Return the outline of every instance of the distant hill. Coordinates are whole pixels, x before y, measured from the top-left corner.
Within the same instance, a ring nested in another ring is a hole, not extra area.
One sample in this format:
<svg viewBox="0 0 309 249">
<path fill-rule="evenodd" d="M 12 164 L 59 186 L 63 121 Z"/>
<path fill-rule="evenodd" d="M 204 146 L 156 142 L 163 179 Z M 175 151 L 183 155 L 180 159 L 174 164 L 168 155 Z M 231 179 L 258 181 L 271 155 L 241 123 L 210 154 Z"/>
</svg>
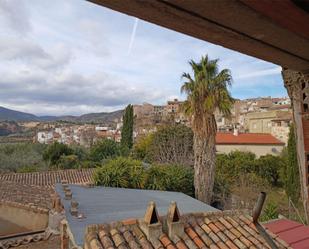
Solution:
<svg viewBox="0 0 309 249">
<path fill-rule="evenodd" d="M 39 121 L 43 122 L 54 121 L 62 121 L 82 123 L 89 123 L 89 122 L 109 124 L 114 122 L 115 119 L 119 119 L 121 118 L 123 114 L 123 110 L 120 110 L 112 112 L 92 113 L 86 114 L 79 116 L 38 116 L 31 114 L 17 111 L 8 109 L 3 107 L 0 107 L 0 121 Z"/>
<path fill-rule="evenodd" d="M 5 108 L 0 106 L 0 121 L 37 121 L 39 120 L 38 117 L 32 114 L 21 112 Z"/>
</svg>

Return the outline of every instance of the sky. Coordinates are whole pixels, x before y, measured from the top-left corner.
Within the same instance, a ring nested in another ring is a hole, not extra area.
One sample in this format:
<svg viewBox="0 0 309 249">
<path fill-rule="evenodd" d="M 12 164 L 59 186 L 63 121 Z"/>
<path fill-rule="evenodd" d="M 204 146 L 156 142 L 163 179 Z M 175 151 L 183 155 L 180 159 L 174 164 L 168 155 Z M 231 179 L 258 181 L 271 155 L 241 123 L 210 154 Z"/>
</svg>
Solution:
<svg viewBox="0 0 309 249">
<path fill-rule="evenodd" d="M 202 55 L 208 54 L 211 59 L 219 58 L 219 69 L 227 68 L 231 70 L 234 84 L 230 90 L 233 97 L 242 99 L 251 97 L 268 96 L 279 97 L 288 95 L 284 89 L 279 66 L 173 31 L 161 27 L 127 15 L 81 0 L 0 0 L 0 106 L 40 115 L 78 115 L 86 113 L 118 110 L 129 104 L 140 104 L 144 102 L 163 105 L 167 100 L 175 98 L 183 99 L 186 97 L 180 94 L 180 88 L 183 82 L 181 76 L 183 72 L 191 72 L 188 61 L 200 59 Z"/>
</svg>

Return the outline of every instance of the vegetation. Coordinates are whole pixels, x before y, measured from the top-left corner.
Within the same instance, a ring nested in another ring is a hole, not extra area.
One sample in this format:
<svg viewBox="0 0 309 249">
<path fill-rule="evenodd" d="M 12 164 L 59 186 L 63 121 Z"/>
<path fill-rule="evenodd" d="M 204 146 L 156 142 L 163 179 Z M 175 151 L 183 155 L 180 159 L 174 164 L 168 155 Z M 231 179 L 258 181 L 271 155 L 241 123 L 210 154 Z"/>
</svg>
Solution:
<svg viewBox="0 0 309 249">
<path fill-rule="evenodd" d="M 152 161 L 162 164 L 175 164 L 182 165 L 193 166 L 193 135 L 192 131 L 189 127 L 179 124 L 168 126 L 159 129 L 158 131 L 153 134 L 152 139 L 151 148 L 151 153 Z"/>
<path fill-rule="evenodd" d="M 144 170 L 141 161 L 136 160 L 128 158 L 119 157 L 119 158 L 109 160 L 103 167 L 97 168 L 94 176 L 95 184 L 112 187 L 135 188 L 142 188 L 144 183 L 143 176 L 144 176 L 143 172 Z"/>
<path fill-rule="evenodd" d="M 187 167 L 176 165 L 152 165 L 147 168 L 143 166 L 141 161 L 128 158 L 119 157 L 108 161 L 105 165 L 96 169 L 94 177 L 96 184 L 106 186 L 112 187 L 135 188 L 143 189 L 162 190 L 183 192 L 192 196 L 194 191 L 193 182 L 193 170 Z"/>
<path fill-rule="evenodd" d="M 90 150 L 89 157 L 92 161 L 96 162 L 100 162 L 103 160 L 120 156 L 121 152 L 121 148 L 119 143 L 118 143 L 113 140 L 108 139 L 105 139 L 98 141 L 96 144 L 92 146 Z"/>
<path fill-rule="evenodd" d="M 211 203 L 215 177 L 215 164 L 216 158 L 215 139 L 217 128 L 214 113 L 217 109 L 225 115 L 229 116 L 231 112 L 231 108 L 234 101 L 229 92 L 227 87 L 231 85 L 232 79 L 230 71 L 226 68 L 219 72 L 218 64 L 218 60 L 210 60 L 206 55 L 198 62 L 190 61 L 189 63 L 193 71 L 193 76 L 187 73 L 183 73 L 183 77 L 186 81 L 181 88 L 181 92 L 187 93 L 187 99 L 184 104 L 184 110 L 186 114 L 192 118 L 192 128 L 194 135 L 194 167 L 195 175 L 194 179 L 195 189 L 195 194 L 196 198 L 207 203 Z"/>
<path fill-rule="evenodd" d="M 141 160 L 148 163 L 152 162 L 152 149 L 151 149 L 153 142 L 153 134 L 149 134 L 149 135 L 139 138 L 135 144 L 134 145 L 132 150 L 132 154 L 133 158 L 140 160 Z"/>
<path fill-rule="evenodd" d="M 266 221 L 274 219 L 277 219 L 279 214 L 278 211 L 278 207 L 275 203 L 271 202 L 267 204 L 263 211 L 261 216 L 260 221 Z"/>
<path fill-rule="evenodd" d="M 134 119 L 133 106 L 130 104 L 126 107 L 125 112 L 123 118 L 123 125 L 121 133 L 121 143 L 122 147 L 126 148 L 131 149 L 133 145 L 133 121 L 134 123 L 133 117 Z"/>
<path fill-rule="evenodd" d="M 284 166 L 284 162 L 282 158 L 277 156 L 269 155 L 264 155 L 266 156 L 261 156 L 256 162 L 256 174 L 260 176 L 266 180 L 273 186 L 278 186 L 282 185 L 279 183 L 280 179 L 280 172 L 281 170 Z"/>
<path fill-rule="evenodd" d="M 46 147 L 45 145 L 28 143 L 18 143 L 16 144 L 0 144 L 0 172 L 9 172 L 7 171 L 15 172 L 19 171 L 22 167 L 26 172 L 26 168 L 30 169 L 39 168 L 46 168 L 47 166 L 42 157 L 43 152 Z"/>
<path fill-rule="evenodd" d="M 297 158 L 296 141 L 294 131 L 294 126 L 292 125 L 291 124 L 290 129 L 287 150 L 285 156 L 286 161 L 284 169 L 284 186 L 287 194 L 290 199 L 295 203 L 297 203 L 299 199 L 300 195 L 300 180 L 298 164 Z"/>
<path fill-rule="evenodd" d="M 61 169 L 70 169 L 79 168 L 80 166 L 80 161 L 77 155 L 76 155 L 70 154 L 72 155 L 62 155 L 59 159 L 57 165 L 58 168 Z"/>
<path fill-rule="evenodd" d="M 195 197 L 194 180 L 194 171 L 188 159 L 192 155 L 193 135 L 189 128 L 181 125 L 161 127 L 157 132 L 138 140 L 132 149 L 129 157 L 130 150 L 111 140 L 103 140 L 99 141 L 89 149 L 78 146 L 68 146 L 57 143 L 47 145 L 27 143 L 21 144 L 0 144 L 0 171 L 31 172 L 53 169 L 88 168 L 97 168 L 95 175 L 96 184 L 105 186 L 174 191 L 179 191 Z M 236 151 L 226 154 L 218 154 L 216 158 L 214 193 L 211 203 L 223 209 L 238 208 L 247 208 L 251 209 L 254 205 L 260 191 L 264 191 L 269 194 L 265 205 L 265 210 L 262 215 L 264 221 L 273 217 L 280 213 L 294 219 L 300 220 L 298 213 L 288 207 L 288 199 L 284 189 L 291 196 L 295 192 L 297 200 L 292 200 L 296 207 L 301 207 L 301 203 L 297 201 L 299 197 L 299 186 L 293 184 L 299 184 L 298 179 L 297 163 L 292 168 L 290 162 L 296 163 L 295 149 L 290 137 L 289 146 L 282 156 L 276 156 L 268 155 L 257 158 L 254 153 Z M 291 181 L 294 187 L 288 187 Z M 179 154 L 185 154 L 186 158 Z"/>
<path fill-rule="evenodd" d="M 73 150 L 68 146 L 64 144 L 56 142 L 52 143 L 54 144 L 49 145 L 43 153 L 43 159 L 50 165 L 54 166 L 58 164 L 62 156 L 71 155 L 73 154 Z"/>
</svg>

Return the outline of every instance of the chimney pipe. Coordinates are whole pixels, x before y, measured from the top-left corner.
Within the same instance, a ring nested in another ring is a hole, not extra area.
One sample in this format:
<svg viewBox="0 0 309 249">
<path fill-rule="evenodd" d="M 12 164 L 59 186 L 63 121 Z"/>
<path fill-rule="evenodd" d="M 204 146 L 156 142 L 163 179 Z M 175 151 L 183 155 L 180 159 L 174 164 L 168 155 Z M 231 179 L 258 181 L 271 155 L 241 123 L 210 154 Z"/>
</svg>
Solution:
<svg viewBox="0 0 309 249">
<path fill-rule="evenodd" d="M 254 224 L 257 223 L 262 210 L 262 208 L 266 198 L 266 194 L 265 192 L 261 192 L 259 196 L 253 211 L 253 222 Z"/>
<path fill-rule="evenodd" d="M 258 231 L 263 237 L 271 248 L 274 249 L 279 249 L 277 245 L 275 243 L 272 238 L 267 232 L 264 228 L 258 221 L 260 215 L 262 210 L 262 208 L 266 198 L 266 194 L 265 192 L 261 192 L 259 196 L 256 204 L 253 211 L 253 222 L 256 227 Z"/>
</svg>

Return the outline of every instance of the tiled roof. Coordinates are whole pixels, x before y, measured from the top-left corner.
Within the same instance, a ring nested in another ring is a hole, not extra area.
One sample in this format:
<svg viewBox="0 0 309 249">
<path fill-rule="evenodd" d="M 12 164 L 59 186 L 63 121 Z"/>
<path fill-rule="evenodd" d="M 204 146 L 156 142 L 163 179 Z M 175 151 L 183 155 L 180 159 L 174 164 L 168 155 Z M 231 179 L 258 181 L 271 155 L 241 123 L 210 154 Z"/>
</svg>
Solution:
<svg viewBox="0 0 309 249">
<path fill-rule="evenodd" d="M 297 249 L 305 249 L 309 248 L 309 227 L 301 224 L 297 222 L 286 219 L 279 219 L 281 220 L 276 220 L 269 222 L 268 223 L 264 225 L 268 230 L 275 234 L 280 238 L 288 243 L 292 248 Z"/>
<path fill-rule="evenodd" d="M 143 227 L 143 221 L 139 220 L 131 219 L 104 225 L 91 225 L 87 228 L 84 249 L 90 249 L 117 248 L 121 249 L 130 248 L 134 249 L 141 248 L 146 249 L 150 248 L 183 249 L 223 249 L 270 248 L 262 236 L 257 231 L 250 216 L 240 213 L 221 211 L 219 212 L 208 212 L 201 214 L 190 214 L 182 216 L 181 220 L 184 230 L 182 233 L 177 230 L 180 235 L 175 235 L 169 236 L 169 229 L 167 224 L 161 217 L 159 222 L 149 225 L 149 229 L 155 230 L 155 227 L 164 224 L 161 231 L 153 233 L 154 237 L 150 237 L 146 233 Z M 276 236 L 273 236 L 275 241 L 279 248 L 289 248 L 287 244 Z"/>
<path fill-rule="evenodd" d="M 220 145 L 225 144 L 230 144 L 230 145 L 235 144 L 266 145 L 284 145 L 284 143 L 269 134 L 259 133 L 240 133 L 237 135 L 235 135 L 231 133 L 217 133 L 216 138 L 216 144 Z"/>
<path fill-rule="evenodd" d="M 17 183 L 39 186 L 54 187 L 55 183 L 59 183 L 63 180 L 67 180 L 66 181 L 71 184 L 84 184 L 88 183 L 93 182 L 93 177 L 94 169 L 71 169 L 67 170 L 47 171 L 42 172 L 24 173 L 10 173 L 0 174 L 0 181 L 9 181 Z"/>
<path fill-rule="evenodd" d="M 14 182 L 4 181 L 0 181 L 0 202 L 12 205 L 18 206 L 19 203 L 30 208 L 32 207 L 35 208 L 37 207 L 45 209 L 51 209 L 51 195 L 55 192 L 50 188 L 46 188 L 39 186 L 35 186 L 26 184 L 22 184 Z"/>
</svg>

